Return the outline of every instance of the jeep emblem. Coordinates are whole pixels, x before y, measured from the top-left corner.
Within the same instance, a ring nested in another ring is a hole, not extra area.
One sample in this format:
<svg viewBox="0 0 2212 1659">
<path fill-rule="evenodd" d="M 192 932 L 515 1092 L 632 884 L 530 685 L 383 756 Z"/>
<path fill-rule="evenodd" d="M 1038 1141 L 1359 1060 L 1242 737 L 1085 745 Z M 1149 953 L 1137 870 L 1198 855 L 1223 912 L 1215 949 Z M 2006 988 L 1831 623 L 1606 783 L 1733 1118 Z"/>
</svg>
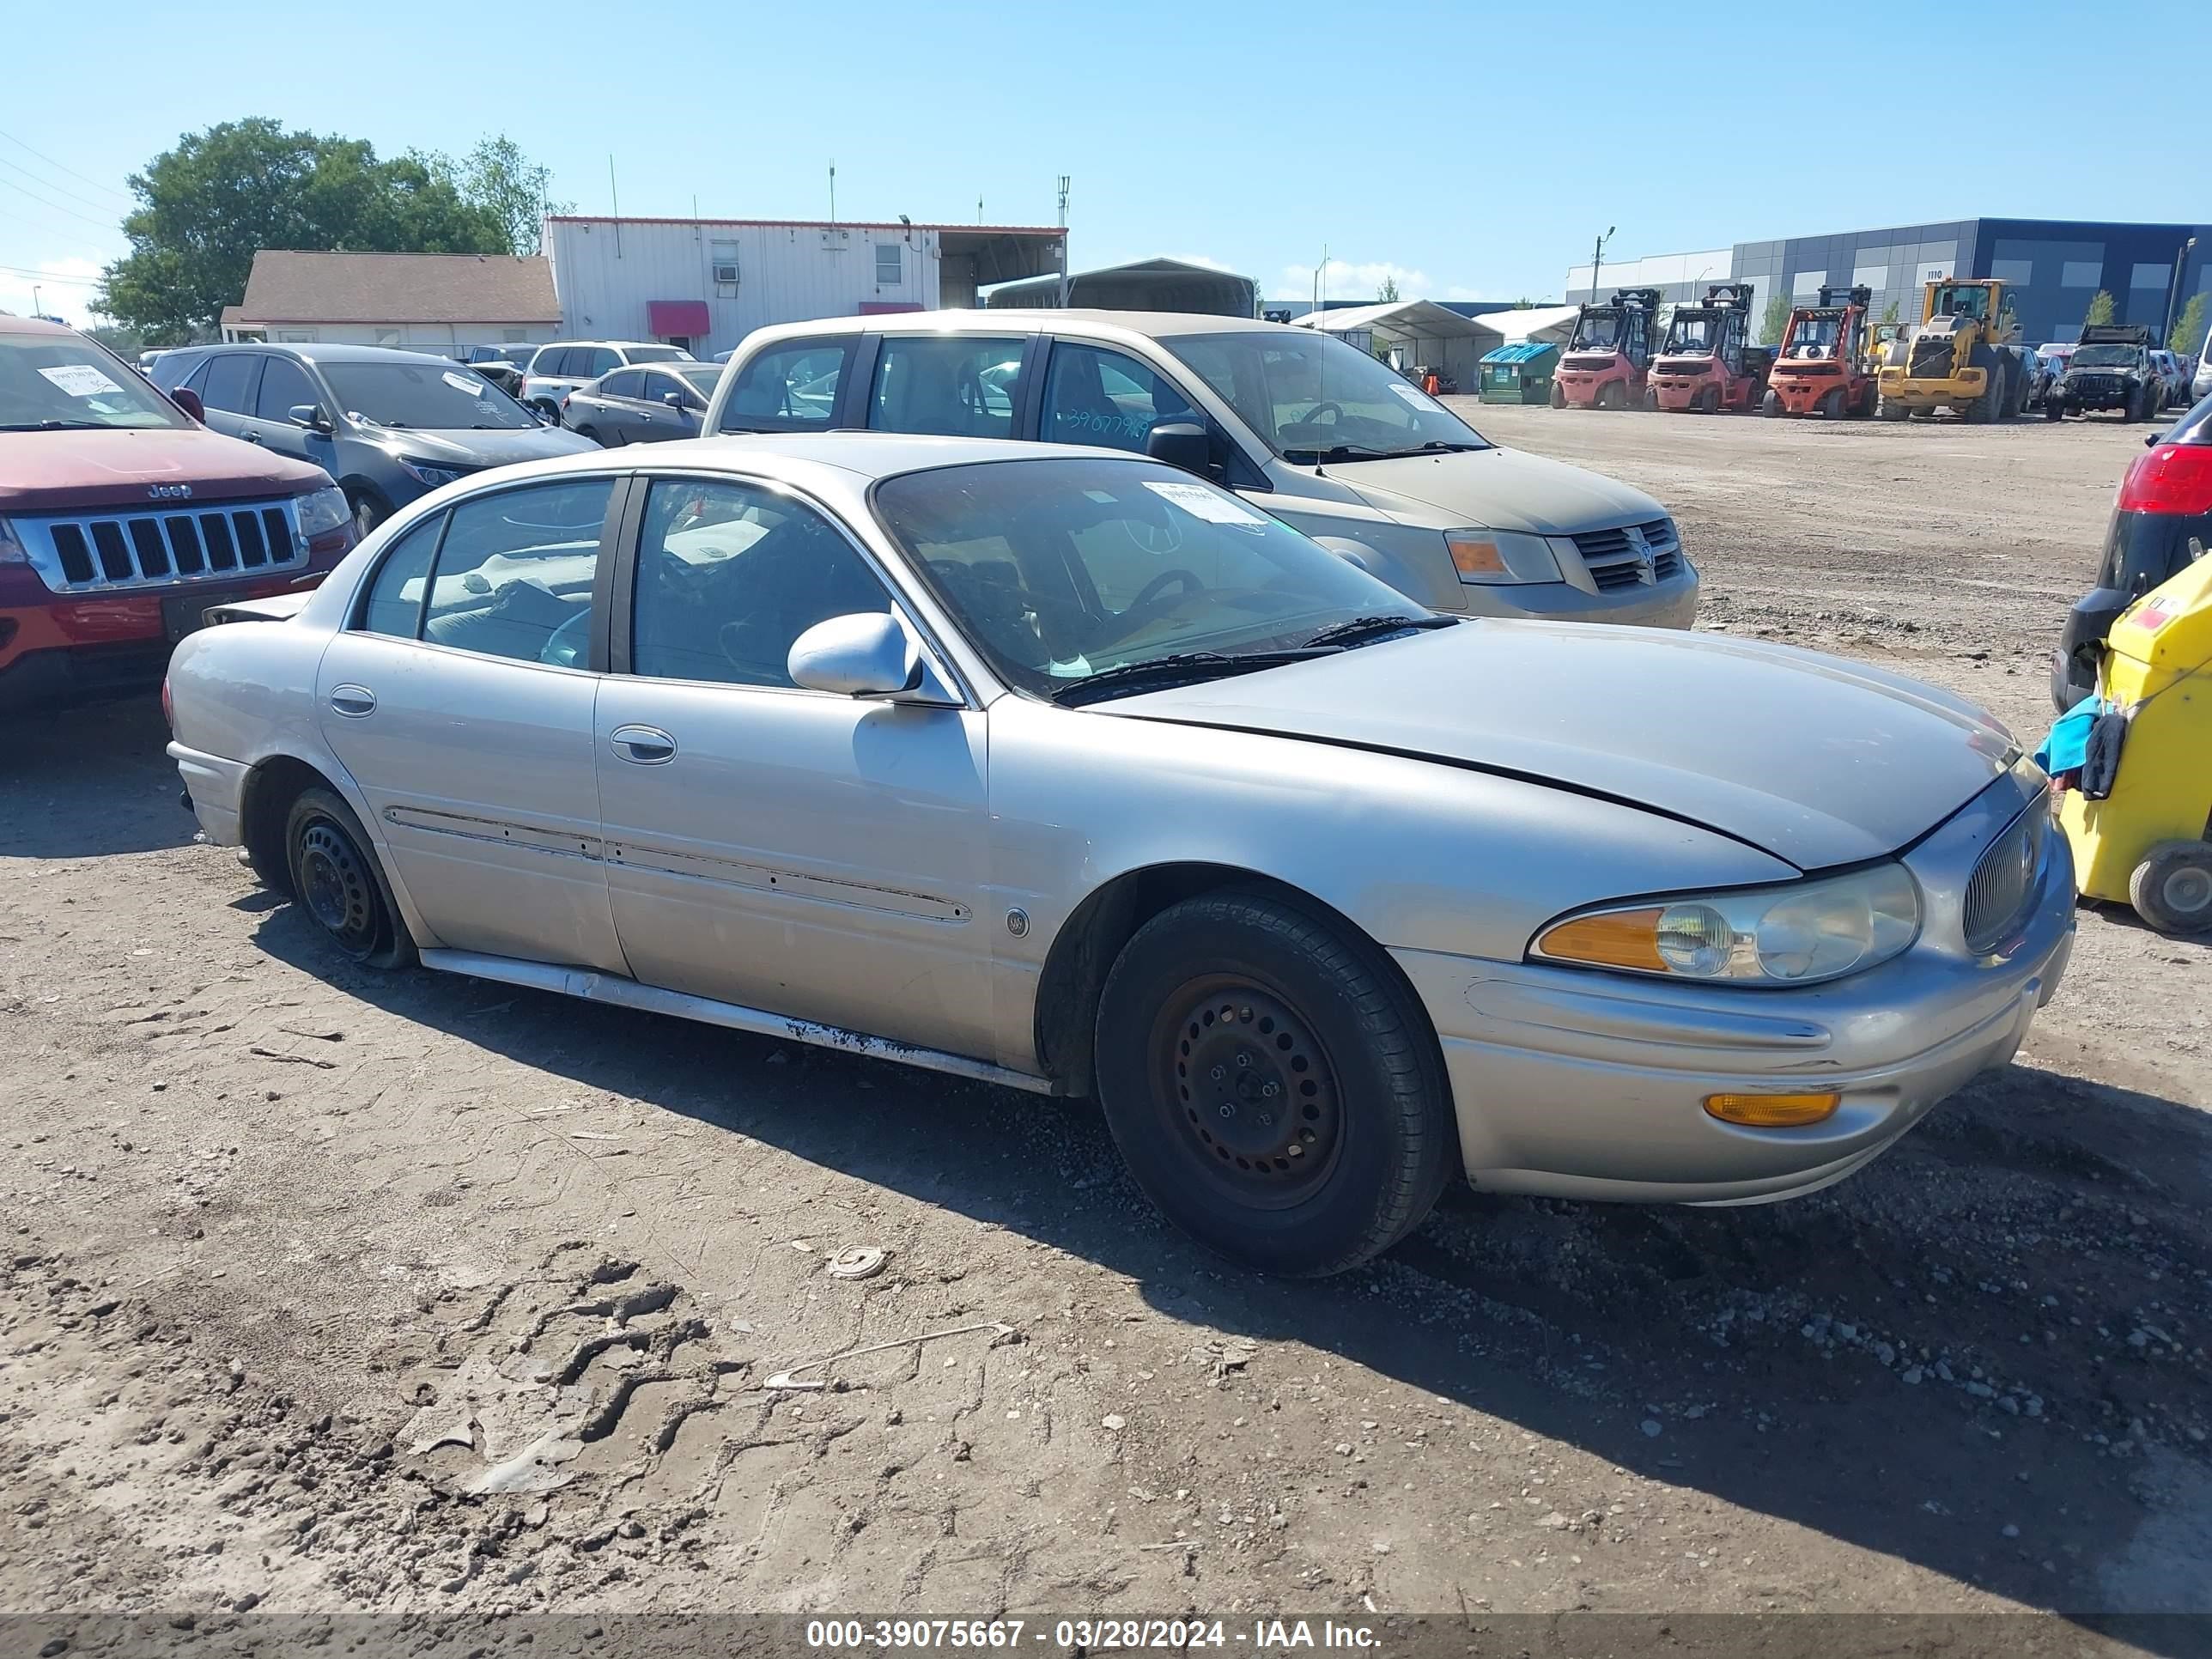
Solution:
<svg viewBox="0 0 2212 1659">
<path fill-rule="evenodd" d="M 149 498 L 157 500 L 174 500 L 189 498 L 192 494 L 192 488 L 188 483 L 150 485 L 148 490 Z"/>
</svg>

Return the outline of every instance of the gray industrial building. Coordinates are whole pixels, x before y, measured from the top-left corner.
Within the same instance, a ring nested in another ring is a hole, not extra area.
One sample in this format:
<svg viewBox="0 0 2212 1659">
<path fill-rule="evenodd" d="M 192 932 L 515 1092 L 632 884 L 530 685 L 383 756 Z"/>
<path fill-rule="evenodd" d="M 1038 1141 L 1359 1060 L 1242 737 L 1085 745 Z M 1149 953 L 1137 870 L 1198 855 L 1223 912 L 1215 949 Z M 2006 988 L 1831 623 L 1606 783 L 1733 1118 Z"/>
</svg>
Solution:
<svg viewBox="0 0 2212 1659">
<path fill-rule="evenodd" d="M 2115 321 L 2148 324 L 2159 339 L 2193 294 L 2212 291 L 2212 225 L 2154 224 L 1984 218 L 1735 244 L 1732 247 L 1604 263 L 1597 273 L 1596 289 L 1654 285 L 1669 302 L 1697 298 L 1710 283 L 1747 280 L 1755 286 L 1754 309 L 1761 312 L 1774 294 L 1810 303 L 1822 285 L 1863 285 L 1874 290 L 1877 317 L 1893 305 L 1901 319 L 1918 320 L 1923 283 L 1938 277 L 2002 278 L 2013 285 L 2012 302 L 2027 343 L 2075 340 L 2091 299 L 2100 290 L 2112 295 Z M 1566 298 L 1576 304 L 1593 299 L 1592 269 L 1586 264 L 1569 269 Z"/>
</svg>

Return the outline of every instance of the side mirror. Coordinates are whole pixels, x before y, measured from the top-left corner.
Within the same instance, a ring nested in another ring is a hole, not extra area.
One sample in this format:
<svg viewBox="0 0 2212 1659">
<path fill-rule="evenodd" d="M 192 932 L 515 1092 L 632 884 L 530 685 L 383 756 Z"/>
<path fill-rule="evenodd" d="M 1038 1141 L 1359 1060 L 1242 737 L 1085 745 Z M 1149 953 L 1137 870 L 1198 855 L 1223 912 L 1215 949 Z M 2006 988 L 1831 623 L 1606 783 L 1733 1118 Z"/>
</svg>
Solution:
<svg viewBox="0 0 2212 1659">
<path fill-rule="evenodd" d="M 804 631 L 792 645 L 786 666 L 793 683 L 800 687 L 853 697 L 890 697 L 923 689 L 927 668 L 919 648 L 896 617 L 887 612 L 864 612 L 831 617 Z"/>
<path fill-rule="evenodd" d="M 191 389 L 180 386 L 167 393 L 171 401 L 191 420 L 205 424 L 206 411 L 200 396 Z"/>
<path fill-rule="evenodd" d="M 671 390 L 661 394 L 660 401 L 669 407 L 681 410 L 684 405 L 684 395 L 679 392 Z"/>
<path fill-rule="evenodd" d="M 1150 458 L 1181 470 L 1204 476 L 1210 471 L 1212 459 L 1212 440 L 1204 428 L 1191 422 L 1166 422 L 1152 427 L 1146 436 L 1146 453 Z"/>
<path fill-rule="evenodd" d="M 301 404 L 291 406 L 288 411 L 288 418 L 294 423 L 318 434 L 326 435 L 334 431 L 334 423 L 329 416 L 318 404 Z"/>
</svg>

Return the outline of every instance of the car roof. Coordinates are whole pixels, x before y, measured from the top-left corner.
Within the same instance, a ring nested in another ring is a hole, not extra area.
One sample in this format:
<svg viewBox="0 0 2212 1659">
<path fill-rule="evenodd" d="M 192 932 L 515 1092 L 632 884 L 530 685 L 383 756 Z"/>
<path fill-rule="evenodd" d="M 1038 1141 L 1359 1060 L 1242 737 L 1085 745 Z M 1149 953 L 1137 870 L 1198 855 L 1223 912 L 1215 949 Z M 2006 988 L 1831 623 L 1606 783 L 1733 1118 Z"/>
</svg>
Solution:
<svg viewBox="0 0 2212 1659">
<path fill-rule="evenodd" d="M 720 472 L 803 485 L 828 473 L 840 474 L 846 484 L 950 466 L 997 461 L 1090 459 L 1160 465 L 1147 457 L 1115 448 L 1024 441 L 929 436 L 846 430 L 819 434 L 737 434 L 653 444 L 641 453 L 593 450 L 503 468 L 499 474 L 504 482 L 611 468 Z"/>
<path fill-rule="evenodd" d="M 78 330 L 49 322 L 42 319 L 0 313 L 0 332 L 46 337 L 83 337 Z"/>
<path fill-rule="evenodd" d="M 218 343 L 179 349 L 176 355 L 191 354 L 207 356 L 254 351 L 289 356 L 317 363 L 399 362 L 418 366 L 428 363 L 452 363 L 457 360 L 428 351 L 362 344 L 253 341 Z"/>
<path fill-rule="evenodd" d="M 806 337 L 864 332 L 888 334 L 957 332 L 990 335 L 1036 333 L 1074 325 L 1103 332 L 1157 338 L 1240 331 L 1263 332 L 1286 329 L 1288 325 L 1259 319 L 1189 313 L 1126 311 L 1094 308 L 1011 308 L 999 309 L 951 309 L 832 318 L 763 327 L 739 345 L 740 351 L 753 339 Z"/>
<path fill-rule="evenodd" d="M 556 347 L 580 346 L 608 347 L 620 349 L 675 349 L 663 342 L 601 339 L 574 339 L 548 342 L 536 348 L 539 350 L 550 349 Z"/>
</svg>

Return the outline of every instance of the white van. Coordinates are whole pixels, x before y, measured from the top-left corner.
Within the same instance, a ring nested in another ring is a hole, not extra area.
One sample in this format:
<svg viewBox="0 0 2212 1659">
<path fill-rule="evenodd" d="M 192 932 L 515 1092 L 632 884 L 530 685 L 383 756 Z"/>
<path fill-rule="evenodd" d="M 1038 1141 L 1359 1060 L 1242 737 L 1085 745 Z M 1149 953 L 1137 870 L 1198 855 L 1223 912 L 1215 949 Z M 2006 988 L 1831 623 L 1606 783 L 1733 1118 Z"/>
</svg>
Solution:
<svg viewBox="0 0 2212 1659">
<path fill-rule="evenodd" d="M 1433 609 L 1465 613 L 1686 628 L 1695 620 L 1699 582 L 1669 514 L 1648 495 L 1597 473 L 1496 446 L 1387 365 L 1318 331 L 1212 315 L 1009 309 L 836 319 L 759 329 L 736 349 L 702 426 L 709 434 L 860 428 L 951 436 L 1032 439 L 1137 451 L 1210 477 Z"/>
</svg>

